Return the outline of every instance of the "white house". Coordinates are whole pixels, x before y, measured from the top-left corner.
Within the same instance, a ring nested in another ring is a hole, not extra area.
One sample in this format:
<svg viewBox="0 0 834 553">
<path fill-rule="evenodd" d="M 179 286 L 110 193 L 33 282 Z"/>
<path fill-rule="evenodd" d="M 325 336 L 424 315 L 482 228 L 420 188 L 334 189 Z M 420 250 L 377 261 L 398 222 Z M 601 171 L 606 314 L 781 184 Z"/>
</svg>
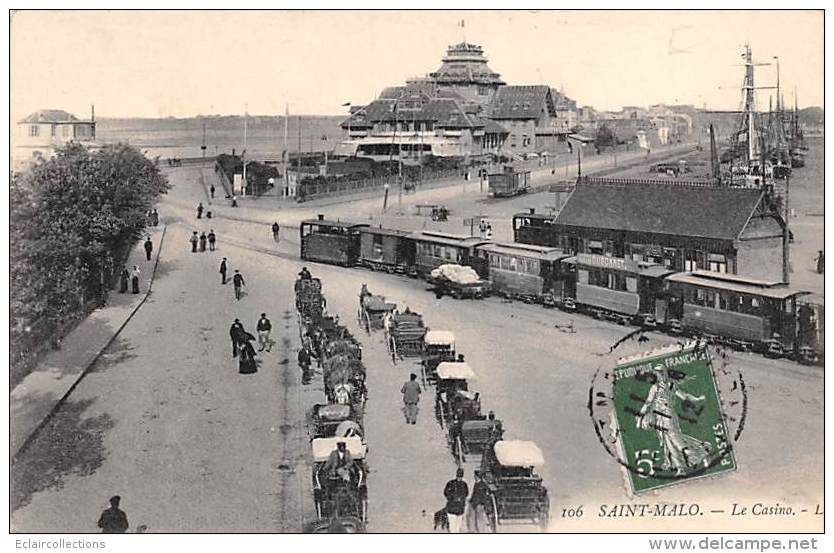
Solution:
<svg viewBox="0 0 834 553">
<path fill-rule="evenodd" d="M 73 141 L 90 145 L 95 143 L 96 137 L 96 126 L 94 109 L 89 120 L 82 120 L 64 110 L 49 109 L 37 111 L 18 121 L 12 141 L 12 156 L 11 165 L 14 170 L 21 170 L 31 165 L 37 156 L 49 157 L 54 154 L 55 149 Z"/>
</svg>

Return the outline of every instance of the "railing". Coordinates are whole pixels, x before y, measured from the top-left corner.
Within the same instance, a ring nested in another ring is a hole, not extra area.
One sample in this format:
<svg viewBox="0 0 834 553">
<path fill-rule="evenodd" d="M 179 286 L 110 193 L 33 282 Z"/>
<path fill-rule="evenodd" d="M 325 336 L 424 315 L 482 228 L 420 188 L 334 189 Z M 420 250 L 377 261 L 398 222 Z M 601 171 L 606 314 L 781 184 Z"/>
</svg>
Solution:
<svg viewBox="0 0 834 553">
<path fill-rule="evenodd" d="M 299 185 L 299 201 L 309 200 L 377 189 L 389 184 L 391 188 L 390 192 L 394 193 L 399 190 L 396 176 L 379 176 L 369 178 L 353 180 L 343 180 L 328 182 L 318 182 L 302 181 Z M 429 184 L 451 178 L 461 177 L 461 171 L 457 169 L 440 169 L 436 170 L 424 170 L 422 184 Z M 409 180 L 403 182 L 403 189 L 407 191 L 420 187 L 420 181 Z"/>
<path fill-rule="evenodd" d="M 618 177 L 602 177 L 582 176 L 577 178 L 577 185 L 592 184 L 615 186 L 644 185 L 664 185 L 677 187 L 682 186 L 705 188 L 714 188 L 719 187 L 719 184 L 711 180 L 683 180 L 677 179 L 673 180 L 644 178 Z"/>
</svg>

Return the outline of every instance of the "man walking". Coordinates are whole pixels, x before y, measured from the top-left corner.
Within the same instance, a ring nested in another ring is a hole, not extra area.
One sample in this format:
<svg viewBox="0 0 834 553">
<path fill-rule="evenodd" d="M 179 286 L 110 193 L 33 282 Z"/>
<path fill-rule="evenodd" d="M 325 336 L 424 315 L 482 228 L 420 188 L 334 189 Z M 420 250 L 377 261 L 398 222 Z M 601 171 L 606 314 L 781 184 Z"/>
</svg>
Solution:
<svg viewBox="0 0 834 553">
<path fill-rule="evenodd" d="M 270 320 L 267 318 L 265 313 L 262 313 L 260 318 L 257 323 L 257 327 L 259 347 L 258 351 L 263 351 L 265 347 L 269 353 L 271 350 L 271 339 L 270 341 L 271 324 Z"/>
<path fill-rule="evenodd" d="M 210 187 L 210 195 L 211 199 L 214 199 L 215 194 L 215 190 L 216 190 L 214 185 L 213 183 Z"/>
<path fill-rule="evenodd" d="M 128 520 L 124 511 L 119 508 L 120 502 L 120 496 L 117 495 L 110 498 L 110 508 L 104 510 L 99 519 L 97 525 L 105 534 L 114 533 L 125 533 L 129 526 Z"/>
<path fill-rule="evenodd" d="M 232 353 L 233 357 L 236 357 L 238 352 L 238 344 L 242 341 L 245 334 L 245 330 L 241 322 L 236 318 L 231 326 L 229 331 L 230 337 L 232 344 Z"/>
<path fill-rule="evenodd" d="M 197 251 L 197 247 L 199 239 L 198 235 L 196 231 L 194 231 L 190 239 L 190 240 L 192 247 L 192 253 L 196 253 Z"/>
<path fill-rule="evenodd" d="M 443 492 L 447 501 L 446 508 L 449 526 L 449 533 L 463 533 L 463 516 L 465 512 L 466 500 L 469 493 L 468 486 L 463 479 L 464 473 L 463 468 L 458 468 L 456 472 L 456 478 L 447 482 Z"/>
<path fill-rule="evenodd" d="M 219 271 L 221 275 L 221 284 L 225 285 L 227 278 L 227 259 L 228 258 L 224 257 L 221 262 Z"/>
<path fill-rule="evenodd" d="M 277 242 L 279 241 L 279 234 L 280 228 L 278 222 L 274 222 L 272 226 L 272 232 L 274 241 Z"/>
<path fill-rule="evenodd" d="M 299 350 L 298 357 L 298 361 L 299 367 L 302 372 L 302 384 L 309 384 L 311 379 L 310 370 L 311 357 L 306 344 Z"/>
<path fill-rule="evenodd" d="M 401 389 L 403 395 L 405 419 L 407 424 L 416 425 L 416 420 L 418 412 L 418 404 L 420 399 L 421 389 L 416 380 L 418 375 L 411 373 L 409 381 L 405 382 Z"/>
<path fill-rule="evenodd" d="M 212 228 L 209 233 L 207 239 L 208 237 L 209 250 L 211 251 L 215 251 L 215 248 L 216 236 Z"/>
<path fill-rule="evenodd" d="M 144 243 L 144 248 L 146 253 L 146 257 L 147 261 L 150 261 L 151 259 L 152 254 L 153 246 L 150 236 L 147 236 L 146 240 Z"/>
<path fill-rule="evenodd" d="M 204 207 L 202 203 L 200 202 L 197 207 L 197 219 L 201 219 L 202 218 L 202 214 L 204 210 Z"/>
<path fill-rule="evenodd" d="M 236 300 L 240 301 L 241 291 L 241 287 L 246 284 L 242 276 L 239 272 L 239 270 L 235 269 L 233 277 L 233 283 L 235 296 Z"/>
</svg>

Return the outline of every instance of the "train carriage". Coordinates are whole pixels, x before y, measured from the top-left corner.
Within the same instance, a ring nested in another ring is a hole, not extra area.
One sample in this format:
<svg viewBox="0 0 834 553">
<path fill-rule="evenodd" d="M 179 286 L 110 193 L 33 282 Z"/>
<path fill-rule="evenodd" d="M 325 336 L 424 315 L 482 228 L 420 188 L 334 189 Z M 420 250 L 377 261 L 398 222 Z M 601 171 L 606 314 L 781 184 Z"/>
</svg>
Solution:
<svg viewBox="0 0 834 553">
<path fill-rule="evenodd" d="M 556 215 L 537 214 L 532 207 L 527 213 L 519 213 L 513 216 L 513 236 L 516 243 L 535 245 L 550 247 L 556 247 L 560 246 L 557 236 L 553 231 L 553 226 L 556 220 Z"/>
<path fill-rule="evenodd" d="M 415 260 L 415 244 L 409 237 L 411 232 L 407 231 L 369 227 L 359 228 L 360 247 L 358 264 L 373 270 L 400 273 L 412 274 Z"/>
<path fill-rule="evenodd" d="M 523 244 L 494 243 L 481 245 L 476 248 L 478 255 L 489 268 L 488 276 L 493 292 L 510 297 L 517 297 L 531 301 L 542 301 L 546 294 L 562 299 L 565 292 L 565 281 L 568 273 L 562 270 L 561 260 L 571 256 L 558 248 Z"/>
<path fill-rule="evenodd" d="M 797 298 L 807 293 L 789 287 L 782 283 L 765 281 L 727 274 L 700 270 L 666 276 L 666 287 L 670 300 L 670 316 L 680 320 L 683 328 L 728 341 L 731 345 L 746 346 L 751 345 L 774 354 L 794 352 L 797 346 Z"/>
<path fill-rule="evenodd" d="M 430 231 L 419 231 L 409 235 L 415 246 L 415 271 L 420 277 L 425 278 L 430 274 L 433 269 L 445 264 L 455 264 L 471 266 L 482 278 L 486 276 L 487 269 L 478 257 L 475 248 L 490 241 L 477 237 L 466 236 Z"/>
<path fill-rule="evenodd" d="M 591 313 L 598 318 L 608 318 L 623 324 L 637 322 L 644 326 L 654 326 L 657 322 L 666 320 L 667 304 L 664 292 L 664 278 L 675 272 L 661 265 L 594 254 L 578 254 L 574 257 L 563 259 L 562 263 L 574 265 L 576 273 L 575 280 L 575 301 L 577 306 Z"/>
<path fill-rule="evenodd" d="M 369 225 L 340 221 L 325 220 L 322 214 L 316 219 L 303 220 L 300 225 L 300 255 L 303 260 L 314 261 L 346 266 L 354 266 L 360 256 L 360 230 Z"/>
</svg>

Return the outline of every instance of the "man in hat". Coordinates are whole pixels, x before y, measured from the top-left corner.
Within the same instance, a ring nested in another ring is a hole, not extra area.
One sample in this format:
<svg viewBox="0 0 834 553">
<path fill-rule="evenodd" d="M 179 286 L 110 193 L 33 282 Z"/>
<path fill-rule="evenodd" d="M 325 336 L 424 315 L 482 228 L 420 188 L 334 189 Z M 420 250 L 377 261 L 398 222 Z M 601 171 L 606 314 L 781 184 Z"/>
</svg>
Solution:
<svg viewBox="0 0 834 553">
<path fill-rule="evenodd" d="M 101 515 L 97 524 L 103 533 L 125 533 L 129 526 L 128 520 L 124 511 L 119 508 L 121 497 L 117 495 L 110 498 L 110 508 L 104 510 Z"/>
<path fill-rule="evenodd" d="M 240 301 L 241 290 L 241 286 L 245 285 L 245 281 L 239 271 L 240 270 L 235 269 L 233 277 L 233 283 L 235 295 L 236 300 Z"/>
<path fill-rule="evenodd" d="M 150 236 L 148 235 L 145 242 L 144 243 L 144 248 L 146 253 L 146 257 L 147 261 L 150 261 L 151 259 L 152 254 L 153 246 Z"/>
<path fill-rule="evenodd" d="M 270 320 L 267 318 L 265 313 L 261 313 L 261 317 L 257 323 L 257 327 L 259 348 L 258 351 L 263 351 L 265 347 L 269 353 L 271 350 L 271 339 L 270 341 L 271 324 Z"/>
<path fill-rule="evenodd" d="M 244 340 L 245 330 L 240 320 L 236 318 L 231 326 L 229 331 L 230 337 L 232 344 L 232 351 L 233 357 L 236 357 L 238 352 L 238 344 Z"/>
<path fill-rule="evenodd" d="M 455 479 L 448 481 L 443 492 L 447 502 L 446 509 L 449 525 L 449 533 L 463 533 L 463 516 L 465 512 L 466 502 L 469 492 L 468 486 L 463 479 L 464 475 L 464 468 L 457 468 Z"/>
<path fill-rule="evenodd" d="M 216 235 L 213 230 L 212 228 L 207 236 L 210 251 L 215 251 Z"/>
<path fill-rule="evenodd" d="M 202 218 L 202 214 L 204 210 L 204 207 L 202 203 L 200 202 L 197 207 L 197 218 L 200 219 Z"/>
<path fill-rule="evenodd" d="M 306 267 L 302 267 L 301 271 L 299 273 L 299 277 L 304 280 L 311 280 L 312 276 L 308 269 Z"/>
<path fill-rule="evenodd" d="M 227 259 L 228 258 L 224 257 L 221 262 L 219 271 L 221 275 L 221 284 L 225 284 L 226 280 L 227 270 Z"/>
<path fill-rule="evenodd" d="M 407 424 L 416 425 L 416 419 L 418 411 L 418 404 L 420 399 L 421 389 L 416 380 L 418 376 L 414 373 L 411 373 L 409 381 L 405 382 L 401 389 L 401 393 L 403 394 L 404 412 Z"/>
<path fill-rule="evenodd" d="M 192 253 L 196 253 L 199 240 L 198 234 L 197 231 L 194 231 L 190 239 L 190 240 L 192 247 Z"/>
<path fill-rule="evenodd" d="M 337 442 L 337 449 L 331 452 L 323 468 L 325 474 L 331 479 L 349 481 L 351 471 L 354 467 L 354 462 L 350 453 L 347 449 L 344 440 Z"/>
</svg>

